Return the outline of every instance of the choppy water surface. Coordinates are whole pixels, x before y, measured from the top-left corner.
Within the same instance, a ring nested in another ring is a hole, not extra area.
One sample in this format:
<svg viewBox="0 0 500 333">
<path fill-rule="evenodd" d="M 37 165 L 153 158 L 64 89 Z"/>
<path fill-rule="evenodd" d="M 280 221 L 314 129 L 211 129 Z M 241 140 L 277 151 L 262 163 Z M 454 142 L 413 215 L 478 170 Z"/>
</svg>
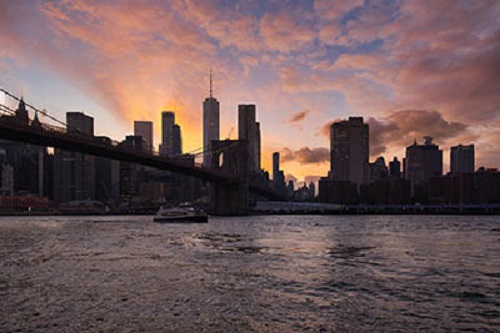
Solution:
<svg viewBox="0 0 500 333">
<path fill-rule="evenodd" d="M 151 217 L 21 217 L 0 219 L 0 332 L 448 332 L 500 332 L 500 217 L 443 216 L 260 216 L 239 218 L 211 218 L 210 224 L 162 225 L 153 223 Z"/>
</svg>

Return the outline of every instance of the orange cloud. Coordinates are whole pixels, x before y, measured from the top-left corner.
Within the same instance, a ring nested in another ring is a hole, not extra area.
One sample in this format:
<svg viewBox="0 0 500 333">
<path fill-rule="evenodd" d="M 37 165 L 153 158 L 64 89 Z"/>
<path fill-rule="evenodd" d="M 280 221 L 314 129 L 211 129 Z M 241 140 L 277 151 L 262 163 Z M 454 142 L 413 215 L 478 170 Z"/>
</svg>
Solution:
<svg viewBox="0 0 500 333">
<path fill-rule="evenodd" d="M 286 122 L 291 123 L 295 123 L 303 121 L 306 117 L 309 114 L 310 110 L 301 110 L 303 111 L 299 111 L 293 114 L 292 115 Z"/>
</svg>

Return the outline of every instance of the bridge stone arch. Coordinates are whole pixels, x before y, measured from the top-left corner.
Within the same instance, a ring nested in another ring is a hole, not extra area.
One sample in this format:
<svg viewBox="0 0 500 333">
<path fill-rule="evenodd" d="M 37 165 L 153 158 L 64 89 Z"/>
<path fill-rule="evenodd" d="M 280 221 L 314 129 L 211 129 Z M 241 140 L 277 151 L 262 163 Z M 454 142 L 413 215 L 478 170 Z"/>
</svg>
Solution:
<svg viewBox="0 0 500 333">
<path fill-rule="evenodd" d="M 211 194 L 212 212 L 218 215 L 248 215 L 248 204 L 249 190 L 248 181 L 249 177 L 248 162 L 248 142 L 245 140 L 224 140 L 222 141 L 211 141 L 214 157 L 210 160 L 212 161 L 211 168 L 216 171 L 220 171 L 234 177 L 235 181 L 227 182 L 217 182 L 212 184 L 211 189 Z"/>
</svg>

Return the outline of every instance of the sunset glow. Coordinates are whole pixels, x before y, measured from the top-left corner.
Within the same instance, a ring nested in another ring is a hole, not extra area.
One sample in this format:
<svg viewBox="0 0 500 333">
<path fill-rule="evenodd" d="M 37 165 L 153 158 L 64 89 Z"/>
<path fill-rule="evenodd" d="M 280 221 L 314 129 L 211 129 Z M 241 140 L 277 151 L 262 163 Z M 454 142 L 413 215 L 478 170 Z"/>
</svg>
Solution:
<svg viewBox="0 0 500 333">
<path fill-rule="evenodd" d="M 214 70 L 214 95 L 221 103 L 221 138 L 237 137 L 237 104 L 257 104 L 257 118 L 261 125 L 263 166 L 270 171 L 272 151 L 281 151 L 285 173 L 301 180 L 327 175 L 329 167 L 329 124 L 335 120 L 362 115 L 370 126 L 370 159 L 383 155 L 388 161 L 395 155 L 402 160 L 406 146 L 428 134 L 444 151 L 446 166 L 451 145 L 475 143 L 477 166 L 499 167 L 500 143 L 500 1 L 404 1 L 332 1 L 326 0 L 304 1 L 147 1 L 141 2 L 119 1 L 64 0 L 58 1 L 0 1 L 0 87 L 25 97 L 31 103 L 64 120 L 65 111 L 78 110 L 94 116 L 97 133 L 121 140 L 133 131 L 133 120 L 154 120 L 155 147 L 159 143 L 161 110 L 173 111 L 182 130 L 184 151 L 192 151 L 202 146 L 202 102 L 209 93 L 209 68 Z"/>
</svg>

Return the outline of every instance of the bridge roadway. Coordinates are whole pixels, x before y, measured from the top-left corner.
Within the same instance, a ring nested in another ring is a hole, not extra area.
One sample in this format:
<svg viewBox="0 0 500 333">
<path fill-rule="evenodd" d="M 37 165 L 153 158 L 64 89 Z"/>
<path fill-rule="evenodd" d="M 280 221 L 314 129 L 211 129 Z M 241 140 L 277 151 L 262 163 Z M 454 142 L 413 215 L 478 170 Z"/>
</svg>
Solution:
<svg viewBox="0 0 500 333">
<path fill-rule="evenodd" d="M 82 153 L 153 167 L 162 170 L 166 170 L 204 179 L 210 182 L 232 184 L 241 181 L 233 175 L 212 170 L 202 166 L 193 165 L 192 160 L 185 160 L 181 158 L 172 158 L 156 156 L 146 151 L 139 151 L 129 147 L 119 145 L 115 142 L 110 143 L 82 133 L 72 133 L 63 128 L 42 123 L 40 126 L 33 126 L 19 121 L 15 116 L 4 115 L 0 117 L 0 138 L 8 140 L 29 143 L 34 145 L 58 148 L 70 151 Z M 278 194 L 270 189 L 253 184 L 248 184 L 249 191 L 253 192 L 272 199 L 282 199 Z"/>
</svg>

